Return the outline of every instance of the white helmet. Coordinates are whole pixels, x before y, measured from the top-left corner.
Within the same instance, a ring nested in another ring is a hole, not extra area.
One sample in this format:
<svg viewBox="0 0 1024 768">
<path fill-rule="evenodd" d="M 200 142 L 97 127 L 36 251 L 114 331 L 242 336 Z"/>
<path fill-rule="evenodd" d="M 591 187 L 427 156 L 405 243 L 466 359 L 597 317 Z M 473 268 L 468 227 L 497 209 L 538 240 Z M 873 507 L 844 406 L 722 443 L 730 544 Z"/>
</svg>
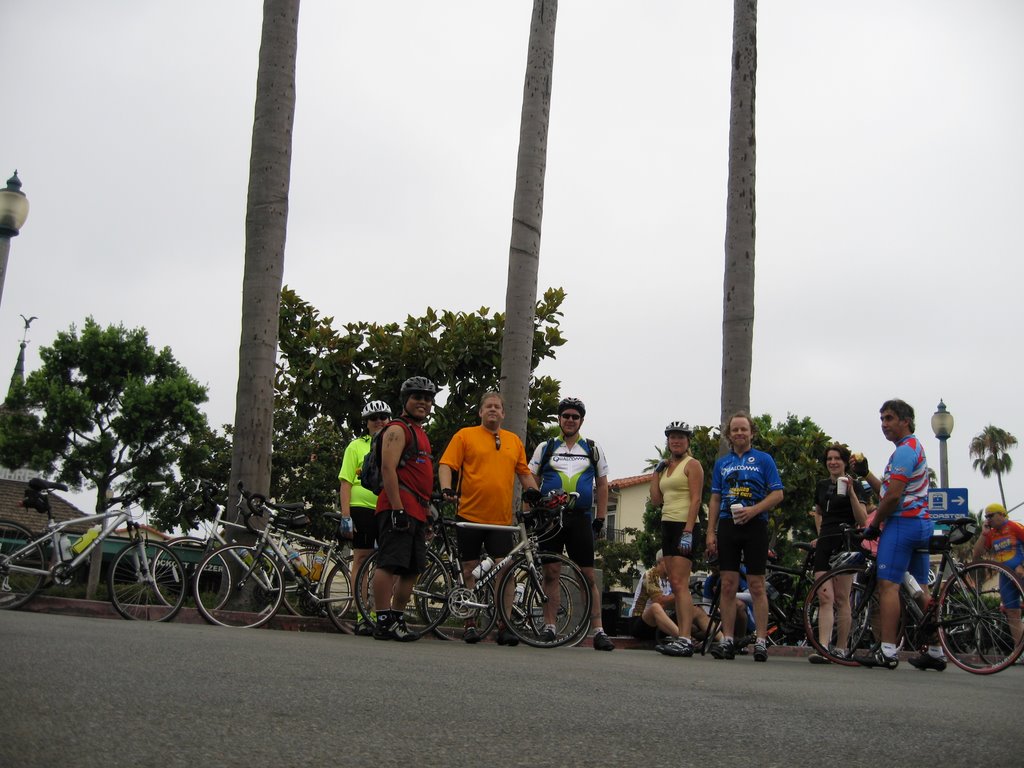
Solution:
<svg viewBox="0 0 1024 768">
<path fill-rule="evenodd" d="M 378 400 L 367 403 L 360 416 L 365 419 L 374 414 L 385 414 L 390 418 L 391 410 L 387 403 Z"/>
<path fill-rule="evenodd" d="M 692 438 L 693 432 L 692 428 L 686 422 L 680 421 L 671 421 L 665 428 L 664 432 L 666 436 L 673 432 L 682 433 Z"/>
</svg>

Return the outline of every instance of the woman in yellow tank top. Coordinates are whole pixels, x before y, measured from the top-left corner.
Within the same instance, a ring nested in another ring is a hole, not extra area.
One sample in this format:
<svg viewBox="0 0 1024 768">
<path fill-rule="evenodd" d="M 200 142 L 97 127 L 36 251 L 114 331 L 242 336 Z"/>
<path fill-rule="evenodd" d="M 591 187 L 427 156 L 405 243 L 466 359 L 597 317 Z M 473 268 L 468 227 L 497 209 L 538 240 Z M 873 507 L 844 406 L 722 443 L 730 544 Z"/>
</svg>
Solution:
<svg viewBox="0 0 1024 768">
<path fill-rule="evenodd" d="M 685 422 L 673 421 L 665 429 L 670 458 L 659 466 L 651 480 L 650 493 L 652 504 L 662 507 L 662 548 L 669 578 L 676 601 L 676 614 L 680 637 L 658 646 L 658 650 L 667 655 L 688 657 L 693 655 L 691 632 L 694 608 L 689 588 L 694 532 L 702 497 L 704 474 L 702 467 L 689 453 L 692 430 Z"/>
</svg>

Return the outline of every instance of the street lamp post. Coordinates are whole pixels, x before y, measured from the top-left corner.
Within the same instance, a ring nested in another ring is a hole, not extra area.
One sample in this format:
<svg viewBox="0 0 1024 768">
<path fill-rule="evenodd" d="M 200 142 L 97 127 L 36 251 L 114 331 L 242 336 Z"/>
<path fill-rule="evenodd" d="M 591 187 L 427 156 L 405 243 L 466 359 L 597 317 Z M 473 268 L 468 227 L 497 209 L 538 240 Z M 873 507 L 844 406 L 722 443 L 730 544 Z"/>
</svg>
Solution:
<svg viewBox="0 0 1024 768">
<path fill-rule="evenodd" d="M 936 410 L 931 419 L 931 426 L 936 437 L 940 442 L 940 487 L 948 489 L 948 468 L 947 441 L 952 432 L 954 424 L 954 418 L 947 410 L 941 398 Z"/>
<path fill-rule="evenodd" d="M 29 210 L 29 203 L 27 198 L 21 190 L 21 182 L 15 169 L 14 175 L 8 181 L 5 189 L 0 190 L 0 301 L 1 303 L 7 268 L 11 239 L 19 234 L 20 230 L 27 218 Z"/>
</svg>

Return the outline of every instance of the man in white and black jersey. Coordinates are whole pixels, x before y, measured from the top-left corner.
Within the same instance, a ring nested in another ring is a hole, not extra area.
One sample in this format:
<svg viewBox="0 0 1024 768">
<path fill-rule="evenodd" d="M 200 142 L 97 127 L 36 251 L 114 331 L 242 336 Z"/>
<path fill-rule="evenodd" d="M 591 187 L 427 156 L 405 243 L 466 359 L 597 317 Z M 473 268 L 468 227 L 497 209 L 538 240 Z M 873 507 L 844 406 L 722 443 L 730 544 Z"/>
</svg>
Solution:
<svg viewBox="0 0 1024 768">
<path fill-rule="evenodd" d="M 608 466 L 602 451 L 596 442 L 581 437 L 580 430 L 586 411 L 583 402 L 575 398 L 565 398 L 558 405 L 560 436 L 541 443 L 534 452 L 529 465 L 543 493 L 558 489 L 579 494 L 573 511 L 563 517 L 563 525 L 556 534 L 542 542 L 542 550 L 559 554 L 564 550 L 568 557 L 579 566 L 589 581 L 592 595 L 591 626 L 594 631 L 593 647 L 598 650 L 614 651 L 614 645 L 603 629 L 601 611 L 601 597 L 594 578 L 595 537 L 602 535 L 607 514 L 608 500 Z M 548 599 L 544 607 L 545 635 L 554 641 L 556 629 L 555 622 L 560 596 L 560 563 L 545 565 L 544 586 Z"/>
</svg>

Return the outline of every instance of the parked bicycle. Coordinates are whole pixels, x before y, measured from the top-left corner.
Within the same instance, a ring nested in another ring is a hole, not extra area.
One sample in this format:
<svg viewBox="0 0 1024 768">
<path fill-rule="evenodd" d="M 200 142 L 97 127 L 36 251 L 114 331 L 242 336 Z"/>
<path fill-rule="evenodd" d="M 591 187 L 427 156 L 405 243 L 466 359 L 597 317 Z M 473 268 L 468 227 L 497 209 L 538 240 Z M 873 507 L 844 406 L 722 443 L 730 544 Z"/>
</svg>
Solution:
<svg viewBox="0 0 1024 768">
<path fill-rule="evenodd" d="M 1021 607 L 1024 603 L 1024 587 L 1012 571 L 999 563 L 985 561 L 963 564 L 952 555 L 951 547 L 971 540 L 977 532 L 977 522 L 972 518 L 960 518 L 949 522 L 949 531 L 934 534 L 926 552 L 941 557 L 938 573 L 930 585 L 917 585 L 906 578 L 900 588 L 901 619 L 899 637 L 903 650 L 921 652 L 937 638 L 949 660 L 958 667 L 974 674 L 993 674 L 1013 665 L 1024 649 L 1021 620 Z M 836 664 L 858 666 L 851 657 L 858 651 L 874 652 L 880 645 L 878 592 L 874 556 L 862 550 L 849 554 L 841 564 L 818 579 L 812 587 L 805 606 L 805 624 L 808 638 L 819 654 Z M 849 619 L 842 618 L 827 593 L 836 594 L 833 584 L 840 579 L 849 584 Z M 833 622 L 833 630 L 824 643 L 819 636 L 819 625 L 824 617 Z M 926 588 L 928 600 L 923 610 L 912 592 L 915 586 Z M 849 624 L 846 654 L 836 649 L 837 644 Z M 855 549 L 861 537 L 854 531 L 847 531 L 851 549 Z M 820 598 L 824 589 L 827 599 Z"/>
<path fill-rule="evenodd" d="M 113 557 L 107 572 L 108 597 L 119 614 L 126 619 L 156 621 L 171 620 L 180 609 L 186 597 L 187 581 L 182 565 L 175 553 L 162 543 L 147 540 L 139 523 L 133 519 L 135 505 L 148 491 L 151 485 L 109 500 L 107 512 L 82 516 L 58 522 L 54 520 L 49 499 L 49 490 L 68 491 L 67 486 L 38 478 L 31 478 L 21 505 L 47 516 L 46 531 L 35 535 L 19 524 L 7 520 L 0 521 L 0 608 L 17 608 L 27 603 L 49 582 L 64 585 L 69 584 L 75 571 L 89 560 L 94 550 L 121 526 L 126 526 L 130 542 Z M 76 540 L 67 532 L 70 527 L 92 526 L 88 532 Z"/>
<path fill-rule="evenodd" d="M 560 518 L 575 499 L 575 495 L 553 490 L 533 507 L 517 512 L 513 527 L 458 521 L 436 523 L 449 551 L 454 552 L 450 526 L 485 530 L 515 530 L 519 540 L 506 557 L 480 576 L 472 589 L 465 586 L 457 556 L 443 559 L 430 548 L 427 553 L 427 565 L 415 584 L 406 616 L 407 626 L 421 634 L 438 630 L 447 640 L 456 637 L 466 619 L 476 619 L 478 632 L 485 635 L 492 630 L 499 616 L 520 641 L 535 647 L 555 647 L 577 642 L 586 636 L 590 621 L 591 595 L 585 576 L 576 564 L 563 556 L 540 552 L 539 541 L 560 524 Z M 543 608 L 548 599 L 543 588 L 543 565 L 555 562 L 562 563 L 555 638 L 543 639 Z M 372 584 L 377 557 L 375 552 L 363 565 L 356 577 L 356 585 Z M 356 589 L 360 612 L 365 616 L 373 615 L 372 590 Z"/>
<path fill-rule="evenodd" d="M 199 564 L 211 551 L 233 543 L 239 533 L 249 537 L 249 529 L 243 524 L 224 519 L 225 507 L 217 499 L 218 486 L 207 480 L 199 480 L 193 494 L 202 497 L 199 506 L 183 513 L 193 528 L 202 528 L 204 536 L 184 536 L 165 542 L 179 557 L 191 582 Z M 341 554 L 341 547 L 335 548 L 330 554 L 330 562 L 323 563 L 325 552 L 319 540 L 304 536 L 294 530 L 276 531 L 271 535 L 279 535 L 281 546 L 298 553 L 301 567 L 310 572 L 318 568 L 329 571 L 337 563 L 344 563 L 347 572 L 349 560 Z M 305 593 L 296 581 L 286 579 L 282 607 L 291 615 L 306 616 L 326 615 L 325 608 L 304 598 Z M 205 520 L 211 513 L 213 520 Z M 239 509 L 243 503 L 240 497 Z M 295 505 L 298 510 L 303 505 Z"/>
<path fill-rule="evenodd" d="M 351 631 L 345 619 L 352 605 L 351 583 L 346 564 L 335 555 L 341 546 L 339 541 L 324 541 L 298 533 L 310 523 L 302 504 L 275 504 L 258 494 L 250 494 L 239 481 L 239 506 L 246 529 L 256 537 L 254 545 L 232 544 L 214 549 L 200 561 L 192 582 L 192 592 L 198 611 L 211 623 L 229 627 L 254 628 L 263 625 L 278 612 L 287 593 L 294 593 L 294 604 L 301 613 L 308 615 L 326 615 L 341 632 Z M 300 542 L 317 553 L 307 567 L 299 551 L 289 542 Z M 266 518 L 266 525 L 261 531 L 252 525 L 252 517 Z M 340 524 L 341 515 L 334 512 L 324 512 L 324 516 Z"/>
</svg>

